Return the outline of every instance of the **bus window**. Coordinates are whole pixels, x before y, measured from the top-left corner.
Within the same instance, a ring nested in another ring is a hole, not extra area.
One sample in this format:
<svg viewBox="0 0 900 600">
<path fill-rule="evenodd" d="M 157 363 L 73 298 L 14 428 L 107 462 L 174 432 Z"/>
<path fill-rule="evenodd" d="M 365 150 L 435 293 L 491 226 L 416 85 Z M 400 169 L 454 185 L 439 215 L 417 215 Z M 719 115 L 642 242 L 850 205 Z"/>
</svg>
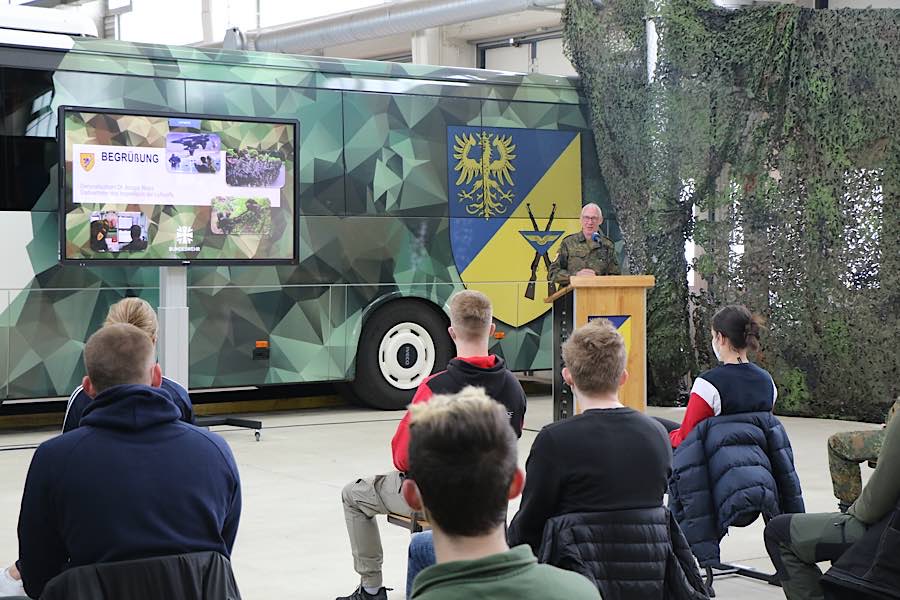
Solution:
<svg viewBox="0 0 900 600">
<path fill-rule="evenodd" d="M 58 161 L 58 152 L 55 136 L 56 116 L 51 107 L 53 96 L 52 72 L 35 70 L 0 67 L 0 210 L 29 211 L 35 208 L 52 211 L 57 209 L 56 205 L 36 207 L 37 201 L 51 183 L 51 176 Z"/>
</svg>

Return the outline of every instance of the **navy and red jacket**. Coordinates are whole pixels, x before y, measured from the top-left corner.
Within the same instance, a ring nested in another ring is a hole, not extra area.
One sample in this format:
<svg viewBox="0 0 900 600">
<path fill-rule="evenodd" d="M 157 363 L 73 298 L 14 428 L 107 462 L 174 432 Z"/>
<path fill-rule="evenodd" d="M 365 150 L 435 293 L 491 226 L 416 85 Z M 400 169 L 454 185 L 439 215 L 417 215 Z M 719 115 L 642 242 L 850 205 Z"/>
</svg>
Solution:
<svg viewBox="0 0 900 600">
<path fill-rule="evenodd" d="M 746 362 L 735 364 L 721 364 L 701 374 L 694 382 L 683 421 L 680 427 L 669 433 L 672 448 L 678 448 L 696 426 L 706 419 L 715 416 L 753 412 L 759 410 L 772 411 L 777 397 L 777 389 L 771 376 L 768 372 L 753 363 Z"/>
<path fill-rule="evenodd" d="M 446 370 L 429 376 L 419 385 L 411 404 L 427 403 L 435 394 L 453 394 L 468 386 L 482 387 L 488 396 L 505 406 L 512 426 L 517 437 L 521 437 L 526 409 L 526 395 L 521 385 L 514 375 L 506 368 L 503 359 L 494 355 L 474 357 L 457 357 L 449 362 Z M 391 442 L 394 465 L 401 472 L 407 471 L 409 466 L 408 456 L 410 412 L 408 410 L 400 423 Z"/>
</svg>

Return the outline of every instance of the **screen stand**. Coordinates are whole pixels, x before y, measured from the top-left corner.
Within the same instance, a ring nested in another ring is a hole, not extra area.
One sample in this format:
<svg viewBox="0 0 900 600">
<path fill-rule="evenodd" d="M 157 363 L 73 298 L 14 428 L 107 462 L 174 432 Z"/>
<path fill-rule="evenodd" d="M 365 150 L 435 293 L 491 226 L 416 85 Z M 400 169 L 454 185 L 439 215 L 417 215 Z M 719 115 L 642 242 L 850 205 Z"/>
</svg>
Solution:
<svg viewBox="0 0 900 600">
<path fill-rule="evenodd" d="M 187 391 L 189 384 L 189 309 L 187 305 L 187 266 L 176 266 L 174 267 L 160 267 L 160 301 L 159 306 L 160 336 L 159 343 L 161 367 L 164 375 L 181 384 Z M 260 441 L 262 425 L 261 421 L 225 416 L 195 416 L 194 423 L 199 426 L 207 428 L 222 425 L 245 428 L 254 430 L 255 440 Z"/>
<path fill-rule="evenodd" d="M 159 268 L 160 291 L 159 315 L 160 325 L 160 337 L 159 342 L 160 362 L 164 376 L 177 382 L 187 389 L 189 385 L 189 310 L 187 304 L 187 266 L 175 266 Z"/>
</svg>

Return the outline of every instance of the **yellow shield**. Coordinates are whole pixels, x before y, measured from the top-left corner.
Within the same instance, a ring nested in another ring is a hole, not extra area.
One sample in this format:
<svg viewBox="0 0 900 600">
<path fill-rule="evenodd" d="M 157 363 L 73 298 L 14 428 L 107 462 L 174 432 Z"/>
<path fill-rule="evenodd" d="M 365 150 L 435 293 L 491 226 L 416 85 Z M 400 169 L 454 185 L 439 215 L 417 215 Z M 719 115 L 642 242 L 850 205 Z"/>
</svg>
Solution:
<svg viewBox="0 0 900 600">
<path fill-rule="evenodd" d="M 454 126 L 448 128 L 448 150 L 450 238 L 455 263 L 465 287 L 483 292 L 491 299 L 495 318 L 514 327 L 525 325 L 546 313 L 551 306 L 543 301 L 553 289 L 547 284 L 548 265 L 556 257 L 562 237 L 580 230 L 581 188 L 580 134 L 569 131 Z"/>
<path fill-rule="evenodd" d="M 79 162 L 82 167 L 86 172 L 91 170 L 95 164 L 95 157 L 94 153 L 80 153 Z"/>
</svg>

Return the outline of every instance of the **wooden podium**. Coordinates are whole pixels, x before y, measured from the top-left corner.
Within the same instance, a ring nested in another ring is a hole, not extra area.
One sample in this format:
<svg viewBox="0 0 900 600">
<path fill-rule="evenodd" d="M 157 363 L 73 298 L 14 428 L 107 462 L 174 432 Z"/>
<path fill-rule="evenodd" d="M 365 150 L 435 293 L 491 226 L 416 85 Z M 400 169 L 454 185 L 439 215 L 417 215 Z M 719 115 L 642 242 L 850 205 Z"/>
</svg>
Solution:
<svg viewBox="0 0 900 600">
<path fill-rule="evenodd" d="M 643 412 L 646 408 L 647 387 L 646 382 L 646 290 L 655 284 L 655 277 L 646 275 L 628 276 L 571 276 L 570 285 L 559 290 L 544 301 L 553 304 L 553 336 L 554 340 L 553 379 L 554 420 L 558 420 L 580 413 L 570 388 L 563 382 L 561 372 L 564 365 L 561 354 L 561 345 L 574 329 L 596 318 L 606 318 L 613 322 L 625 339 L 628 350 L 627 367 L 629 379 L 620 391 L 620 401 L 627 406 Z"/>
</svg>

